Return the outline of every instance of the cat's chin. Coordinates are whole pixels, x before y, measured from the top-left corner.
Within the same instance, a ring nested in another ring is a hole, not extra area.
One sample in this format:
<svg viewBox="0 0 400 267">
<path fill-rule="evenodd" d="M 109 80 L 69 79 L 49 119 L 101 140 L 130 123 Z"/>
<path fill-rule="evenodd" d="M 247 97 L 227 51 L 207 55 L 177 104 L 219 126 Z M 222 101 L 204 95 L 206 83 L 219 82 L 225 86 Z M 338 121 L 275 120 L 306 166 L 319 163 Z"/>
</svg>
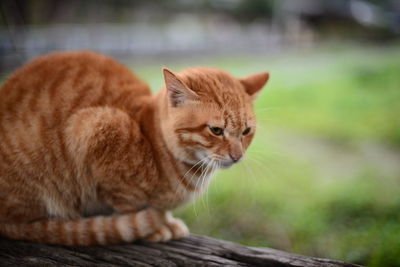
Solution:
<svg viewBox="0 0 400 267">
<path fill-rule="evenodd" d="M 233 161 L 232 163 L 221 163 L 218 165 L 220 169 L 227 169 L 233 166 L 234 165 Z"/>
</svg>

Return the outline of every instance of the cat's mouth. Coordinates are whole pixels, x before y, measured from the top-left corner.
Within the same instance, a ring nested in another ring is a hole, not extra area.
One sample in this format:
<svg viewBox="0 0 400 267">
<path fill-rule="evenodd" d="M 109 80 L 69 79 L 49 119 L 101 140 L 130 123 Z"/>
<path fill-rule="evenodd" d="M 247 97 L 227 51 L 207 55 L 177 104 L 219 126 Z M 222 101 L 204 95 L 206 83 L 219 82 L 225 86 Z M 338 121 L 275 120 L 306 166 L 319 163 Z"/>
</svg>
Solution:
<svg viewBox="0 0 400 267">
<path fill-rule="evenodd" d="M 197 164 L 201 163 L 201 162 L 206 165 L 214 166 L 217 169 L 228 169 L 240 161 L 234 161 L 229 158 L 221 156 L 215 155 L 210 155 L 206 152 L 201 152 L 197 151 L 195 155 L 198 160 Z"/>
<path fill-rule="evenodd" d="M 225 162 L 223 161 L 218 164 L 220 165 L 218 165 L 220 169 L 227 169 L 231 167 L 235 164 L 233 161 L 229 162 Z"/>
<path fill-rule="evenodd" d="M 235 162 L 229 159 L 224 159 L 225 158 L 221 159 L 214 159 L 209 161 L 214 161 L 218 169 L 227 169 L 231 167 L 236 163 L 238 162 Z"/>
</svg>

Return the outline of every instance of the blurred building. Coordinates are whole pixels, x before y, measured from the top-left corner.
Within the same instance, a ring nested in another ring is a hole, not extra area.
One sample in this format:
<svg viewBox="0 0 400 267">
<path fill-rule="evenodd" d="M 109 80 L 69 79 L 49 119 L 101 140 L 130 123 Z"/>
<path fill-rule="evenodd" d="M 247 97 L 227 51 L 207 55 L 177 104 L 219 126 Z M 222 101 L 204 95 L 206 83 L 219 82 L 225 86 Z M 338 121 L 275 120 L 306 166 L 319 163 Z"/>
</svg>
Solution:
<svg viewBox="0 0 400 267">
<path fill-rule="evenodd" d="M 345 38 L 354 39 L 365 38 L 378 40 L 396 38 L 400 32 L 400 0 L 376 1 L 346 0 L 325 1 L 321 0 L 254 0 L 250 1 L 240 0 L 186 0 L 154 1 L 134 0 L 84 1 L 38 0 L 34 1 L 24 0 L 2 0 L 0 4 L 1 12 L 0 39 L 0 70 L 6 71 L 33 57 L 55 50 L 93 50 L 125 59 L 132 57 L 153 57 L 163 55 L 204 55 L 242 53 L 256 53 L 271 52 L 289 47 L 309 47 L 321 40 L 332 38 Z"/>
</svg>

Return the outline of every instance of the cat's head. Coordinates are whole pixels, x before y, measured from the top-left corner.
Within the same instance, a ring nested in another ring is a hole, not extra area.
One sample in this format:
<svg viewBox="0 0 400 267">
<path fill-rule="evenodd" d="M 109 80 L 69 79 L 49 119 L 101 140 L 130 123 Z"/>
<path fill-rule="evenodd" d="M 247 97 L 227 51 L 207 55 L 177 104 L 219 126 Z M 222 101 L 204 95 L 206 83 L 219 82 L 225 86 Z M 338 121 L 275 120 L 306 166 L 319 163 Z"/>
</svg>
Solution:
<svg viewBox="0 0 400 267">
<path fill-rule="evenodd" d="M 201 161 L 207 164 L 214 162 L 221 168 L 227 168 L 242 159 L 255 134 L 256 126 L 256 121 L 253 109 L 253 102 L 269 78 L 269 73 L 261 73 L 242 78 L 236 78 L 221 70 L 210 68 L 190 68 L 179 73 L 175 73 L 167 69 L 163 69 L 166 91 L 165 97 L 166 107 L 161 123 L 163 134 L 167 145 L 176 158 L 191 164 L 195 164 Z"/>
</svg>

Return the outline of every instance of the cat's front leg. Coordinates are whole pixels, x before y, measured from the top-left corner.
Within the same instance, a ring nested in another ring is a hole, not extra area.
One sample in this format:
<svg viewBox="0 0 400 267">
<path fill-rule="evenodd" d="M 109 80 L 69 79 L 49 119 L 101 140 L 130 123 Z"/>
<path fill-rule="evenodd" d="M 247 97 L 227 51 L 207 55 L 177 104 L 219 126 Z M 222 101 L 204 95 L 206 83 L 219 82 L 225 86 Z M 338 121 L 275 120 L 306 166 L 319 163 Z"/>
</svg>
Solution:
<svg viewBox="0 0 400 267">
<path fill-rule="evenodd" d="M 146 237 L 145 240 L 151 242 L 165 242 L 174 239 L 179 239 L 185 237 L 189 235 L 189 230 L 185 223 L 180 219 L 176 218 L 172 216 L 171 212 L 167 211 L 165 213 L 165 223 L 157 230 L 153 233 Z"/>
<path fill-rule="evenodd" d="M 128 195 L 124 196 L 120 194 L 108 194 L 109 197 L 107 202 L 111 204 L 115 211 L 121 214 L 134 214 L 140 212 L 144 210 L 153 210 L 156 212 L 152 212 L 158 216 L 151 216 L 152 220 L 146 221 L 137 221 L 137 229 L 146 227 L 139 224 L 147 223 L 145 224 L 151 223 L 147 228 L 153 228 L 152 232 L 145 236 L 143 236 L 140 238 L 150 242 L 165 242 L 174 239 L 179 239 L 184 237 L 189 234 L 188 228 L 182 220 L 173 217 L 171 213 L 167 211 L 163 211 L 144 205 L 143 201 L 136 200 Z"/>
<path fill-rule="evenodd" d="M 185 223 L 181 220 L 172 216 L 171 212 L 167 211 L 162 211 L 158 209 L 155 209 L 160 216 L 154 217 L 153 225 L 157 225 L 153 232 L 143 238 L 145 240 L 151 242 L 165 242 L 174 239 L 180 239 L 189 235 L 189 230 Z M 130 187 L 113 188 L 110 184 L 106 188 L 112 188 L 112 190 L 106 193 L 104 198 L 113 208 L 117 212 L 121 214 L 133 214 L 146 207 L 151 209 L 151 206 L 147 206 L 145 201 L 143 201 L 144 197 L 135 198 Z M 104 195 L 100 193 L 99 195 Z"/>
</svg>

